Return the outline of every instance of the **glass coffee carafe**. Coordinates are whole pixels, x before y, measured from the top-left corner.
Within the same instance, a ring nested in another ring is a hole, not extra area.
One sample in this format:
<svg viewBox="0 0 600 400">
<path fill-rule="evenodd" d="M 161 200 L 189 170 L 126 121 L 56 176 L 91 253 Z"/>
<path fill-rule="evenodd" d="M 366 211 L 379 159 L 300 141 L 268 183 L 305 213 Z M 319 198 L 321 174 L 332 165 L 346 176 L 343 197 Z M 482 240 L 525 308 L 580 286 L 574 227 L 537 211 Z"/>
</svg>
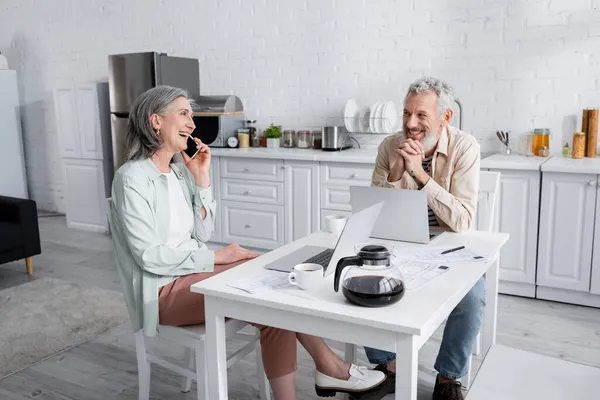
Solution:
<svg viewBox="0 0 600 400">
<path fill-rule="evenodd" d="M 334 289 L 337 293 L 341 284 L 343 295 L 353 304 L 366 307 L 379 307 L 395 303 L 403 297 L 405 292 L 405 286 L 402 274 L 392 261 L 392 248 L 383 244 L 373 243 L 371 244 L 362 244 L 355 247 L 356 256 L 346 257 L 339 260 L 336 268 L 334 282 Z"/>
</svg>

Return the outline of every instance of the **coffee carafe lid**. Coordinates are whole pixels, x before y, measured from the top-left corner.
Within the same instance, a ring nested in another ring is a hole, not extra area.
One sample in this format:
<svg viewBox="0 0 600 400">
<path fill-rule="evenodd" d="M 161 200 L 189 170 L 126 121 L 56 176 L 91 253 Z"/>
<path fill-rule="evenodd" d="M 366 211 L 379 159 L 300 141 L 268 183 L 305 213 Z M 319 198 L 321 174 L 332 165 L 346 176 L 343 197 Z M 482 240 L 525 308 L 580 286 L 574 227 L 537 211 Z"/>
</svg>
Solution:
<svg viewBox="0 0 600 400">
<path fill-rule="evenodd" d="M 379 244 L 370 244 L 362 247 L 358 253 L 358 256 L 364 259 L 377 260 L 385 260 L 389 259 L 391 254 L 389 249 L 385 245 Z"/>
</svg>

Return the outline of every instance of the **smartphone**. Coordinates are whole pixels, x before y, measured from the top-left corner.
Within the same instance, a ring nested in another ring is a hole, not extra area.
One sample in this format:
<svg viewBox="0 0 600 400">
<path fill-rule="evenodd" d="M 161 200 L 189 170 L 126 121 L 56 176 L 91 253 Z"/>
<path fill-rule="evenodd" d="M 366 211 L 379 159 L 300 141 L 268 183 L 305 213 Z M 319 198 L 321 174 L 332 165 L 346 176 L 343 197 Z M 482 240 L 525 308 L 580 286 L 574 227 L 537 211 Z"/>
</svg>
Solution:
<svg viewBox="0 0 600 400">
<path fill-rule="evenodd" d="M 192 136 L 188 136 L 188 145 L 184 152 L 192 159 L 196 156 L 199 150 L 198 150 L 196 146 L 196 142 L 192 139 Z"/>
</svg>

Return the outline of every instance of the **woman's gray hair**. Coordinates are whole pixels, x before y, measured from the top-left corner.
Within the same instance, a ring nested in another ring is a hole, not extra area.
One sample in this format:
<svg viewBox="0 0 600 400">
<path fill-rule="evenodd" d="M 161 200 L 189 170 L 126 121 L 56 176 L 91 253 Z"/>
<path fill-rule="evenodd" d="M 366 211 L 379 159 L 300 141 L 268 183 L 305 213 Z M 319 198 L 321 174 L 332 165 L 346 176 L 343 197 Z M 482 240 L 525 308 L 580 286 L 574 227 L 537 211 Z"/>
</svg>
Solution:
<svg viewBox="0 0 600 400">
<path fill-rule="evenodd" d="M 425 93 L 432 91 L 438 95 L 437 105 L 438 117 L 441 117 L 447 110 L 451 108 L 455 100 L 454 92 L 451 86 L 450 86 L 445 82 L 439 79 L 431 77 L 421 77 L 410 85 L 407 94 L 407 96 L 412 93 Z"/>
<path fill-rule="evenodd" d="M 184 97 L 189 100 L 187 91 L 183 89 L 167 86 L 158 86 L 148 90 L 135 99 L 129 115 L 128 124 L 128 128 L 125 139 L 125 147 L 127 154 L 127 161 L 148 158 L 161 148 L 162 145 L 157 134 L 152 125 L 150 117 L 154 114 L 161 115 L 165 115 L 171 103 L 180 97 Z"/>
</svg>

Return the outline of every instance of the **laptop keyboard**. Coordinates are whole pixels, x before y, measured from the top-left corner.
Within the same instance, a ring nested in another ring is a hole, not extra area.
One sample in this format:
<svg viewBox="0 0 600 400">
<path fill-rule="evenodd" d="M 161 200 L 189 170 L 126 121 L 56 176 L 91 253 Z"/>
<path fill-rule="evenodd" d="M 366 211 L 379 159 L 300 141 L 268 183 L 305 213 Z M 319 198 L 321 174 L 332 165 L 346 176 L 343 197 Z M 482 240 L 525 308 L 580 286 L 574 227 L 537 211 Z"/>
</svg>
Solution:
<svg viewBox="0 0 600 400">
<path fill-rule="evenodd" d="M 305 263 L 315 263 L 320 265 L 324 267 L 325 268 L 328 266 L 331 259 L 333 255 L 334 250 L 332 249 L 327 249 L 306 260 Z"/>
</svg>

